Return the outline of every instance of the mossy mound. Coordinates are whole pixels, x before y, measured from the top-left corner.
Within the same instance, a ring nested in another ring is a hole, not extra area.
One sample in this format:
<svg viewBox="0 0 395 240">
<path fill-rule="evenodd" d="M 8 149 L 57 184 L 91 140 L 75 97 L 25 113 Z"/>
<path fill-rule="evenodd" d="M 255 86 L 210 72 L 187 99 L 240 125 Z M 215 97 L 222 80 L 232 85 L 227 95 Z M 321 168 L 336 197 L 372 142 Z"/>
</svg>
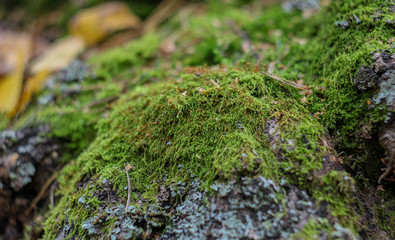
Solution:
<svg viewBox="0 0 395 240">
<path fill-rule="evenodd" d="M 98 208 L 111 205 L 96 198 L 94 193 L 102 184 L 103 179 L 110 181 L 118 195 L 126 200 L 127 194 L 124 188 L 127 184 L 123 168 L 124 163 L 133 167 L 129 174 L 134 191 L 132 204 L 142 209 L 147 206 L 158 204 L 155 197 L 162 183 L 166 185 L 180 181 L 189 184 L 191 175 L 197 178 L 208 192 L 215 179 L 222 181 L 239 180 L 243 177 L 263 176 L 278 182 L 282 181 L 294 184 L 300 188 L 309 188 L 312 196 L 318 201 L 325 201 L 331 211 L 331 215 L 347 226 L 352 228 L 353 214 L 346 206 L 352 202 L 352 179 L 336 171 L 320 172 L 325 157 L 330 150 L 323 145 L 324 130 L 315 118 L 296 100 L 300 95 L 295 89 L 262 75 L 256 68 L 240 67 L 245 69 L 227 71 L 223 69 L 212 70 L 203 68 L 207 73 L 183 74 L 175 80 L 139 87 L 131 91 L 120 99 L 109 118 L 100 122 L 96 139 L 77 161 L 66 169 L 64 175 L 69 176 L 70 180 L 63 179 L 61 186 L 69 189 L 56 208 L 51 212 L 52 217 L 47 221 L 48 238 L 55 236 L 66 220 L 74 225 L 74 229 L 80 237 L 88 233 L 80 227 L 86 219 L 96 215 Z M 71 187 L 84 180 L 85 177 L 91 180 L 87 186 L 76 191 Z M 103 230 L 102 235 L 106 237 L 115 222 L 109 220 L 105 225 L 109 230 Z"/>
<path fill-rule="evenodd" d="M 57 96 L 53 103 L 41 106 L 37 115 L 40 123 L 49 123 L 54 130 L 52 136 L 63 139 L 67 148 L 64 160 L 68 163 L 59 176 L 58 204 L 46 215 L 44 238 L 149 238 L 183 236 L 178 230 L 193 223 L 194 218 L 209 219 L 206 211 L 214 210 L 217 202 L 227 203 L 223 206 L 236 207 L 229 195 L 249 202 L 253 191 L 259 194 L 267 192 L 273 195 L 267 201 L 277 213 L 268 213 L 264 231 L 274 233 L 273 222 L 285 233 L 272 238 L 313 239 L 318 236 L 329 238 L 352 238 L 359 233 L 363 236 L 372 237 L 381 231 L 375 226 L 370 228 L 363 219 L 358 222 L 358 217 L 372 215 L 376 224 L 376 215 L 370 210 L 365 214 L 356 195 L 362 195 L 362 187 L 380 176 L 380 158 L 384 155 L 376 136 L 387 109 L 370 104 L 373 92 L 359 92 L 353 80 L 361 66 L 371 64 L 370 53 L 382 48 L 393 51 L 387 40 L 394 35 L 392 10 L 393 2 L 335 1 L 307 19 L 298 11 L 286 12 L 278 6 L 271 6 L 268 10 L 257 2 L 241 6 L 235 3 L 224 6 L 215 0 L 207 4 L 191 4 L 170 20 L 156 33 L 150 33 L 126 45 L 93 57 L 90 61 L 97 74 L 77 83 L 82 90 L 68 97 L 62 97 L 62 85 L 42 93 Z M 304 201 L 312 204 L 306 208 L 313 216 L 304 218 L 303 224 L 291 229 L 281 226 L 280 219 L 285 224 L 293 218 L 287 203 Z M 265 75 L 261 72 L 273 71 L 282 77 L 308 84 L 305 92 Z M 130 209 L 125 209 L 128 193 L 125 165 L 129 172 L 132 192 Z M 250 183 L 271 181 L 271 186 L 255 189 Z M 376 211 L 382 219 L 393 219 L 393 214 L 385 215 L 382 207 L 378 206 Z M 338 150 L 344 152 L 346 156 L 339 159 L 331 143 L 328 130 Z M 291 192 L 303 193 L 307 195 L 292 201 Z M 380 221 L 383 228 L 392 234 L 390 224 Z M 193 203 L 193 192 L 205 197 Z M 199 208 L 183 215 L 181 208 Z M 261 232 L 239 236 L 267 236 Z M 352 175 L 362 182 L 355 188 L 355 180 Z M 208 227 L 200 223 L 199 231 Z M 72 88 L 74 83 L 68 82 L 68 88 Z M 246 210 L 248 216 L 257 216 Z M 345 172 L 344 168 L 351 171 L 351 175 Z M 233 192 L 223 196 L 231 188 Z M 232 232 L 223 232 L 224 237 Z"/>
</svg>

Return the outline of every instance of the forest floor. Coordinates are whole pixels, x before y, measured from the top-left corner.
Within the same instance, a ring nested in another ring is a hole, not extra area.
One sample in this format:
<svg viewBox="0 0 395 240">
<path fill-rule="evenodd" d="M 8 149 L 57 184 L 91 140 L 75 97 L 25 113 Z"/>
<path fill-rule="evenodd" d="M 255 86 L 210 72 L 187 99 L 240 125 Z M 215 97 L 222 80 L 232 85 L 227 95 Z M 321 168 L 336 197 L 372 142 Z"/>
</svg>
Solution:
<svg viewBox="0 0 395 240">
<path fill-rule="evenodd" d="M 301 0 L 295 1 L 217 1 L 203 2 L 166 0 L 161 2 L 133 3 L 90 1 L 61 6 L 37 17 L 24 14 L 38 7 L 34 5 L 15 6 L 8 12 L 5 4 L 0 12 L 3 19 L 0 23 L 0 109 L 3 113 L 0 123 L 0 239 L 192 239 L 394 239 L 395 201 L 394 197 L 395 137 L 395 3 L 390 0 L 370 2 L 360 0 L 338 1 Z"/>
</svg>

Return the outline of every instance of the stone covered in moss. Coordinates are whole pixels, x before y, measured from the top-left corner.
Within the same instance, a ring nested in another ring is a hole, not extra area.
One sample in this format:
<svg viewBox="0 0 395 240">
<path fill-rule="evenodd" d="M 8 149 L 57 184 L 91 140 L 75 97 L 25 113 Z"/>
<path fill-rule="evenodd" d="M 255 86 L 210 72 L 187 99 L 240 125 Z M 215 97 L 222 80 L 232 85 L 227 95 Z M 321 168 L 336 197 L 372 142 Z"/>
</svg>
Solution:
<svg viewBox="0 0 395 240">
<path fill-rule="evenodd" d="M 86 152 L 79 157 L 76 164 L 68 167 L 65 171 L 65 176 L 70 176 L 74 185 L 87 176 L 90 180 L 88 186 L 75 191 L 71 187 L 52 213 L 53 218 L 47 227 L 53 231 L 47 233 L 56 234 L 66 218 L 73 223 L 78 235 L 93 234 L 87 227 L 97 209 L 104 208 L 106 201 L 98 200 L 94 190 L 101 185 L 99 179 L 107 179 L 113 182 L 118 195 L 125 199 L 127 182 L 123 170 L 123 162 L 133 166 L 130 175 L 132 185 L 134 204 L 141 209 L 156 203 L 161 180 L 165 178 L 165 185 L 180 181 L 188 183 L 191 176 L 197 177 L 205 190 L 214 193 L 210 188 L 216 179 L 227 182 L 241 179 L 245 176 L 263 176 L 277 182 L 284 181 L 294 184 L 300 188 L 311 188 L 310 195 L 318 201 L 325 201 L 335 221 L 351 227 L 350 220 L 354 219 L 353 214 L 346 206 L 352 202 L 352 181 L 347 181 L 346 177 L 328 168 L 322 168 L 329 149 L 325 144 L 324 130 L 301 104 L 293 99 L 298 93 L 290 87 L 268 78 L 255 69 L 247 66 L 237 70 L 210 70 L 205 74 L 185 74 L 175 80 L 137 88 L 124 96 L 119 102 L 108 120 L 100 122 L 97 139 Z M 105 221 L 102 227 L 112 229 L 114 221 Z M 143 234 L 151 234 L 149 228 L 144 227 Z M 285 197 L 286 192 L 278 192 L 280 199 Z M 279 202 L 274 192 L 271 201 Z M 171 207 L 177 207 L 180 201 L 175 201 Z M 328 224 L 327 232 L 334 225 Z M 318 192 L 323 189 L 327 191 L 323 194 Z M 297 230 L 290 228 L 289 234 Z M 110 232 L 100 232 L 105 236 Z M 65 182 L 68 188 L 71 183 Z"/>
<path fill-rule="evenodd" d="M 370 66 L 370 52 L 384 47 L 392 32 L 391 2 L 375 3 L 360 1 L 331 1 L 331 5 L 307 20 L 298 12 L 285 12 L 276 6 L 265 12 L 253 5 L 242 8 L 211 2 L 206 6 L 192 5 L 171 20 L 157 33 L 148 34 L 124 47 L 117 48 L 92 58 L 91 62 L 96 68 L 96 77 L 80 84 L 90 90 L 97 82 L 106 87 L 88 93 L 80 91 L 74 101 L 56 102 L 43 110 L 39 117 L 42 122 L 50 122 L 56 136 L 67 139 L 77 153 L 88 147 L 77 159 L 66 166 L 59 178 L 59 201 L 49 214 L 45 223 L 45 238 L 135 238 L 180 237 L 190 233 L 201 235 L 204 229 L 219 237 L 232 234 L 253 238 L 265 236 L 276 238 L 292 236 L 296 239 L 307 239 L 319 236 L 330 238 L 351 238 L 368 227 L 358 224 L 354 196 L 357 190 L 354 179 L 345 172 L 340 160 L 336 155 L 326 129 L 330 130 L 338 150 L 347 152 L 345 163 L 363 179 L 379 177 L 378 151 L 365 151 L 379 145 L 377 139 L 372 137 L 385 116 L 381 108 L 370 109 L 368 102 L 372 96 L 368 89 L 374 85 L 376 79 L 364 81 L 369 74 L 362 74 L 362 95 L 351 81 L 362 65 Z M 257 197 L 266 192 L 265 200 L 272 208 L 272 213 L 262 213 L 261 220 L 251 212 L 242 216 L 228 197 L 242 198 L 241 204 L 254 204 L 255 191 Z M 313 91 L 303 92 L 260 73 L 266 70 L 265 63 L 269 69 L 290 80 L 303 79 Z M 130 209 L 124 208 L 127 197 L 127 180 L 123 164 L 130 170 L 132 200 Z M 293 222 L 291 210 L 300 200 L 310 205 L 300 209 L 300 222 Z M 176 52 L 165 52 L 160 40 L 165 37 L 176 46 Z M 205 222 L 215 222 L 215 217 L 226 223 L 225 227 L 208 227 Z M 250 186 L 247 179 L 254 183 L 273 182 L 269 187 Z M 189 201 L 194 192 L 200 196 L 195 202 Z M 373 142 L 364 142 L 360 136 L 370 136 Z M 121 98 L 114 97 L 107 106 L 105 100 L 123 93 Z M 211 66 L 180 69 L 192 65 L 203 66 L 207 64 Z M 292 193 L 305 196 L 293 200 Z M 235 221 L 227 221 L 219 212 Z M 258 222 L 249 224 L 250 216 Z M 178 34 L 167 36 L 177 28 Z M 197 13 L 187 18 L 183 17 L 193 12 Z M 94 100 L 97 96 L 105 103 Z M 217 202 L 226 203 L 219 208 Z"/>
</svg>

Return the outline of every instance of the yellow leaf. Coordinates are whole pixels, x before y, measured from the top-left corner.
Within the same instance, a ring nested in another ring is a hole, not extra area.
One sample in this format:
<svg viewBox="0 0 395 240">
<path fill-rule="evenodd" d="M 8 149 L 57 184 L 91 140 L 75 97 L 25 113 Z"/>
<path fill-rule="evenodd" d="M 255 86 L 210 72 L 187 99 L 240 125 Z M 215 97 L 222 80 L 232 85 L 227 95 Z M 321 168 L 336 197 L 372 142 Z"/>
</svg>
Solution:
<svg viewBox="0 0 395 240">
<path fill-rule="evenodd" d="M 58 40 L 53 44 L 38 58 L 33 62 L 30 69 L 32 74 L 35 75 L 41 72 L 46 71 L 52 72 L 60 70 L 70 65 L 73 60 L 86 48 L 84 42 L 81 38 L 74 36 L 69 36 L 62 39 Z"/>
<path fill-rule="evenodd" d="M 1 77 L 0 78 L 0 112 L 10 113 L 16 106 L 20 95 L 23 81 L 25 54 L 23 50 L 19 50 L 16 54 L 16 59 L 17 61 L 15 67 L 12 72 Z"/>
<path fill-rule="evenodd" d="M 34 76 L 27 79 L 26 83 L 24 84 L 21 96 L 18 103 L 14 109 L 9 114 L 9 115 L 13 115 L 18 112 L 19 112 L 24 109 L 27 104 L 28 104 L 30 100 L 33 95 L 41 90 L 46 80 L 50 73 L 51 72 L 47 70 L 43 70 Z"/>
<path fill-rule="evenodd" d="M 7 113 L 10 117 L 10 113 L 16 106 L 21 93 L 22 88 L 25 65 L 30 57 L 31 53 L 31 36 L 25 33 L 8 31 L 6 32 L 1 32 L 0 37 L 0 112 Z"/>
<path fill-rule="evenodd" d="M 79 12 L 69 23 L 69 32 L 73 35 L 83 38 L 87 45 L 92 45 L 100 41 L 114 32 L 130 28 L 138 28 L 140 25 L 140 19 L 132 13 L 125 3 L 117 2 L 108 2 Z"/>
</svg>

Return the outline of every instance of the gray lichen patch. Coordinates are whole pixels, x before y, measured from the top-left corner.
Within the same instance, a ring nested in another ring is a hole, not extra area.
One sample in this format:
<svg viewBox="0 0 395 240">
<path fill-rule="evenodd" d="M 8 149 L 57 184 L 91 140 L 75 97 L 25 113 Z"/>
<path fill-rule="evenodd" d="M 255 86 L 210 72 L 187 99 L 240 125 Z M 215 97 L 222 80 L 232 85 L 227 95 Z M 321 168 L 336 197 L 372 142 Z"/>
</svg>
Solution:
<svg viewBox="0 0 395 240">
<path fill-rule="evenodd" d="M 158 203 L 144 207 L 143 200 L 139 201 L 141 205 L 133 205 L 126 210 L 124 206 L 116 203 L 103 204 L 95 210 L 96 214 L 84 220 L 81 226 L 85 238 L 132 239 L 232 239 L 298 239 L 295 234 L 302 233 L 314 222 L 320 223 L 314 227 L 318 239 L 355 239 L 352 231 L 339 225 L 336 218 L 332 217 L 327 202 L 317 203 L 307 192 L 285 182 L 278 184 L 261 176 L 256 178 L 244 177 L 239 181 L 233 180 L 226 182 L 215 182 L 210 188 L 214 191 L 210 194 L 201 189 L 201 184 L 196 180 L 191 181 L 186 191 L 187 184 L 180 182 L 168 186 L 162 185 L 157 195 Z M 64 237 L 75 239 L 75 228 L 66 221 L 57 238 Z M 86 202 L 84 195 L 82 205 Z"/>
<path fill-rule="evenodd" d="M 38 135 L 50 130 L 46 127 L 40 127 L 38 128 L 26 128 L 19 131 L 5 131 L 0 133 L 0 182 L 2 186 L 2 190 L 20 191 L 28 184 L 32 181 L 32 179 L 36 172 L 36 168 L 41 164 L 52 165 L 57 158 L 59 147 L 57 143 L 50 139 Z"/>
<path fill-rule="evenodd" d="M 385 104 L 385 105 L 393 107 L 394 102 L 395 98 L 395 70 L 389 70 L 384 73 L 381 76 L 379 80 L 379 86 L 380 90 L 377 94 L 374 100 L 376 104 L 380 104 L 382 102 L 386 103 Z"/>
<path fill-rule="evenodd" d="M 288 239 L 295 233 L 303 229 L 309 221 L 318 221 L 322 218 L 328 218 L 330 214 L 326 204 L 317 205 L 313 198 L 306 192 L 288 184 L 281 186 L 276 184 L 272 181 L 263 177 L 252 178 L 244 177 L 240 183 L 233 181 L 222 183 L 217 182 L 210 187 L 216 192 L 213 196 L 198 190 L 197 186 L 192 186 L 184 202 L 177 206 L 169 221 L 173 227 L 169 227 L 160 239 Z M 355 238 L 349 229 L 338 233 L 338 238 Z M 319 239 L 327 239 L 330 235 L 337 239 L 334 234 L 324 230 L 319 232 Z M 337 227 L 341 227 L 333 222 Z"/>
<path fill-rule="evenodd" d="M 60 147 L 58 143 L 52 139 L 44 137 L 40 134 L 50 131 L 48 127 L 42 126 L 33 128 L 26 128 L 16 131 L 9 130 L 0 132 L 0 221 L 2 226 L 0 229 L 0 235 L 6 239 L 10 238 L 20 237 L 18 234 L 14 235 L 21 226 L 29 217 L 25 213 L 34 198 L 38 193 L 44 184 L 54 171 L 59 155 Z"/>
</svg>

